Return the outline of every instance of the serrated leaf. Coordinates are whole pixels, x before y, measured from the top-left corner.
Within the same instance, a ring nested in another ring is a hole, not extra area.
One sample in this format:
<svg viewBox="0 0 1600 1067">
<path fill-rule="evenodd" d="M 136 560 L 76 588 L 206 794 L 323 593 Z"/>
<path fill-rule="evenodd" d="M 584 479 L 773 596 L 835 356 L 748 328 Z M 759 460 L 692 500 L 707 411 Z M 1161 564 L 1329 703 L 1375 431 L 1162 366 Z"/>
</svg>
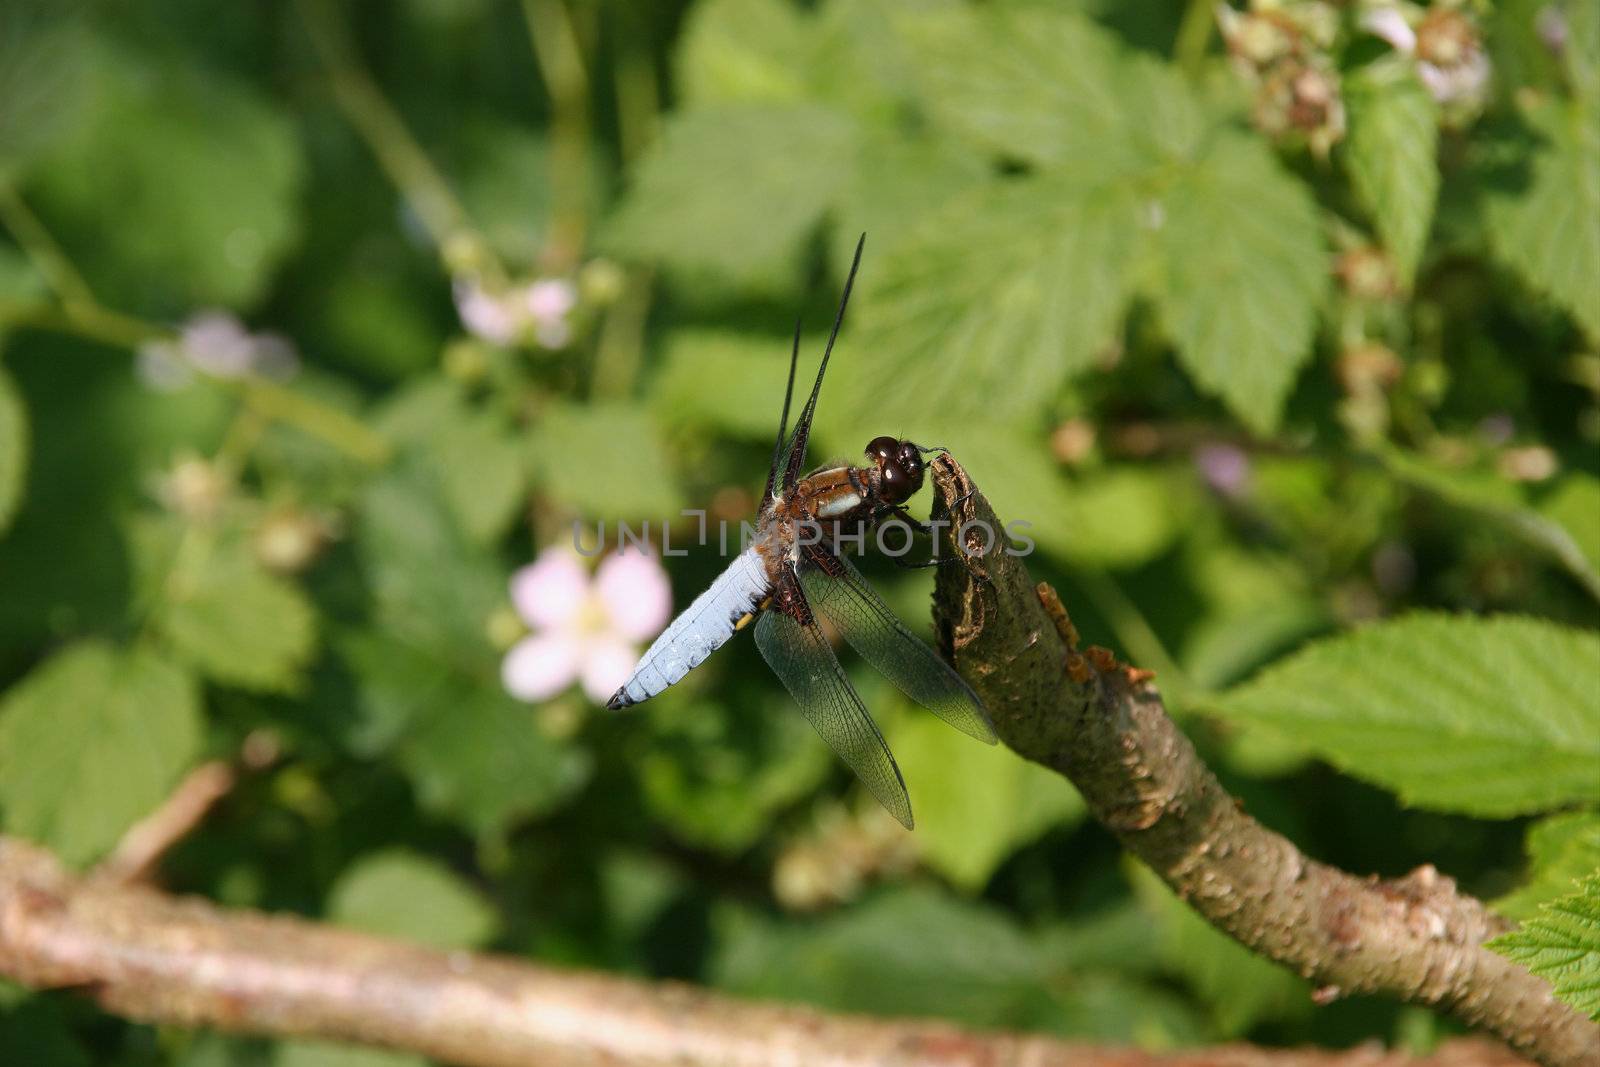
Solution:
<svg viewBox="0 0 1600 1067">
<path fill-rule="evenodd" d="M 531 708 L 516 702 L 503 691 L 486 629 L 491 614 L 502 606 L 507 595 L 504 572 L 462 533 L 431 470 L 405 459 L 370 487 L 363 501 L 359 548 L 375 603 L 379 636 L 341 642 L 342 661 L 355 677 L 359 720 L 351 729 L 350 743 L 370 752 L 391 751 L 428 811 L 458 820 L 483 837 L 502 833 L 517 820 L 548 811 L 587 781 L 591 763 L 585 750 L 546 735 Z"/>
<path fill-rule="evenodd" d="M 642 162 L 605 235 L 607 247 L 617 255 L 657 262 L 687 271 L 706 271 L 747 281 L 750 275 L 770 278 L 793 269 L 800 250 L 848 180 L 857 134 L 852 120 L 824 108 L 799 104 L 719 106 L 688 111 L 670 118 L 655 148 Z"/>
<path fill-rule="evenodd" d="M 770 440 L 776 431 L 789 362 L 790 341 L 777 337 L 720 330 L 687 329 L 670 332 L 664 340 L 661 366 L 650 386 L 651 407 L 665 423 L 694 422 L 758 440 Z M 814 345 L 802 338 L 803 351 L 815 350 Z"/>
<path fill-rule="evenodd" d="M 569 797 L 589 779 L 593 764 L 586 750 L 546 735 L 531 707 L 518 703 L 491 682 L 457 691 L 451 699 L 428 706 L 397 744 L 396 758 L 416 787 L 419 803 L 427 810 L 459 820 L 480 837 L 499 836 L 520 820 L 545 813 Z"/>
<path fill-rule="evenodd" d="M 731 102 L 766 102 L 789 103 L 801 101 L 807 95 L 812 48 L 817 37 L 813 21 L 789 0 L 708 0 L 691 8 L 677 57 L 678 85 L 683 101 L 692 107 Z"/>
<path fill-rule="evenodd" d="M 1219 131 L 1207 156 L 1181 175 L 1163 197 L 1164 222 L 1157 238 L 1163 253 L 1164 274 L 1156 294 L 1162 316 L 1176 344 L 1180 363 L 1204 390 L 1221 398 L 1238 418 L 1260 434 L 1275 430 L 1285 401 L 1299 371 L 1311 355 L 1318 304 L 1326 287 L 1328 270 L 1316 205 L 1305 186 L 1286 174 L 1260 139 L 1240 133 Z"/>
<path fill-rule="evenodd" d="M 1069 376 L 1086 369 L 1115 339 L 1130 292 L 1130 269 L 1142 238 L 1137 201 L 1125 187 L 1092 184 L 1073 177 L 1047 177 L 988 184 L 950 203 L 863 272 L 861 292 L 852 310 L 859 324 L 847 341 L 858 356 L 840 364 L 841 395 L 850 398 L 858 416 L 891 421 L 923 416 L 930 408 L 947 417 L 983 415 L 994 420 L 1042 412 Z"/>
<path fill-rule="evenodd" d="M 538 487 L 560 504 L 581 516 L 604 520 L 647 519 L 659 522 L 677 517 L 684 499 L 653 418 L 644 407 L 631 403 L 618 402 L 583 405 L 559 403 L 546 408 L 530 433 L 529 451 Z"/>
<path fill-rule="evenodd" d="M 315 611 L 303 591 L 290 581 L 266 571 L 255 559 L 246 541 L 233 533 L 185 532 L 173 521 L 137 522 L 130 530 L 135 566 L 143 575 L 146 596 L 151 599 L 151 623 L 178 657 L 215 682 L 269 693 L 296 691 L 316 648 Z"/>
<path fill-rule="evenodd" d="M 128 827 L 155 808 L 199 754 L 202 728 L 197 687 L 189 673 L 151 651 L 119 648 L 97 641 L 83 641 L 58 652 L 11 689 L 0 703 L 0 808 L 7 831 L 44 843 L 70 864 L 84 864 L 108 850 Z"/>
<path fill-rule="evenodd" d="M 1506 916 L 1521 920 L 1536 914 L 1539 906 L 1571 892 L 1579 879 L 1600 870 L 1600 813 L 1589 811 L 1566 813 L 1548 817 L 1530 825 L 1527 832 L 1526 850 L 1529 857 L 1528 879 L 1521 887 L 1495 901 L 1494 908 Z"/>
<path fill-rule="evenodd" d="M 330 892 L 326 910 L 327 918 L 338 925 L 440 948 L 469 948 L 481 946 L 493 936 L 499 922 L 492 906 L 478 890 L 436 859 L 404 849 L 392 849 L 361 857 L 342 872 Z"/>
<path fill-rule="evenodd" d="M 41 211 L 93 282 L 106 280 L 105 292 L 114 302 L 149 307 L 189 307 L 209 303 L 237 306 L 253 302 L 264 291 L 271 271 L 297 234 L 296 199 L 303 173 L 293 125 L 246 86 L 216 69 L 152 59 L 99 37 L 89 47 L 90 95 L 85 121 L 74 125 L 40 160 L 29 181 Z"/>
<path fill-rule="evenodd" d="M 1439 107 L 1417 77 L 1413 63 L 1396 56 L 1393 62 L 1373 62 L 1345 81 L 1349 112 L 1349 132 L 1342 155 L 1356 194 L 1372 218 L 1403 283 L 1410 285 L 1429 233 L 1440 182 L 1437 158 Z"/>
<path fill-rule="evenodd" d="M 1520 928 L 1487 942 L 1487 947 L 1525 966 L 1535 974 L 1549 981 L 1558 998 L 1592 1018 L 1600 1018 L 1600 872 L 1583 879 L 1577 891 L 1542 906 L 1537 915 L 1525 921 Z"/>
<path fill-rule="evenodd" d="M 1112 36 L 1076 12 L 1035 8 L 1018 11 L 966 10 L 903 18 L 899 26 L 910 50 L 924 98 L 938 121 L 997 153 L 1034 164 L 1089 168 L 1099 176 L 1147 166 L 1150 157 L 1127 121 L 1120 85 L 1130 66 Z"/>
<path fill-rule="evenodd" d="M 1548 100 L 1527 110 L 1526 117 L 1545 143 L 1533 156 L 1530 175 L 1510 188 L 1492 189 L 1486 194 L 1485 213 L 1491 247 L 1533 287 L 1568 312 L 1594 343 L 1600 343 L 1600 217 L 1600 118 L 1579 102 Z"/>
<path fill-rule="evenodd" d="M 1311 644 L 1243 685 L 1214 698 L 1214 707 L 1225 716 L 1288 730 L 1307 747 L 1347 773 L 1395 791 L 1407 804 L 1492 818 L 1537 812 L 1568 803 L 1600 801 L 1600 694 L 1592 684 L 1600 674 L 1600 636 L 1529 618 L 1416 614 Z"/>
<path fill-rule="evenodd" d="M 478 410 L 466 403 L 457 384 L 440 379 L 424 379 L 401 392 L 377 416 L 379 431 L 411 448 L 416 462 L 432 470 L 464 532 L 474 541 L 489 545 L 506 532 L 525 494 L 523 447 L 503 420 L 491 412 Z"/>
<path fill-rule="evenodd" d="M 0 537 L 9 528 L 24 495 L 29 453 L 29 431 L 26 407 L 14 381 L 3 365 L 0 365 Z"/>
<path fill-rule="evenodd" d="M 918 822 L 915 843 L 924 862 L 968 894 L 980 891 L 999 866 L 1012 852 L 1054 827 L 1070 825 L 1082 819 L 1085 809 L 1081 798 L 1064 778 L 1015 754 L 1004 746 L 981 746 L 920 709 L 912 709 L 891 732 L 890 747 L 907 775 Z"/>
<path fill-rule="evenodd" d="M 851 180 L 831 218 L 830 258 L 838 277 L 844 277 L 861 233 L 871 234 L 870 257 L 874 264 L 905 239 L 915 240 L 930 217 L 993 176 L 992 171 L 982 158 L 948 139 L 910 137 L 874 125 L 863 138 Z M 863 283 L 877 270 L 864 274 Z"/>
<path fill-rule="evenodd" d="M 492 660 L 485 629 L 489 617 L 507 597 L 504 574 L 482 549 L 467 538 L 448 504 L 436 473 L 422 462 L 408 456 L 390 472 L 372 483 L 361 500 L 358 549 L 380 623 L 389 634 L 446 661 L 472 665 L 488 676 Z"/>
</svg>

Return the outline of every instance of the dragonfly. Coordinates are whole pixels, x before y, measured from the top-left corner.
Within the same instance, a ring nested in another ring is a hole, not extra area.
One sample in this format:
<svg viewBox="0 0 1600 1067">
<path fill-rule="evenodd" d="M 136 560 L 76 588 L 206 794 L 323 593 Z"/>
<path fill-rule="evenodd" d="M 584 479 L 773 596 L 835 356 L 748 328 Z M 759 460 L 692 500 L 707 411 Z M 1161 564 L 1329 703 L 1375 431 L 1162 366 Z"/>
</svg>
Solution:
<svg viewBox="0 0 1600 1067">
<path fill-rule="evenodd" d="M 790 435 L 788 425 L 800 347 L 800 327 L 797 322 L 782 413 L 752 542 L 651 644 L 628 679 L 607 702 L 613 710 L 635 705 L 669 688 L 752 621 L 757 649 L 824 740 L 889 812 L 909 830 L 914 822 L 905 781 L 881 733 L 843 669 L 818 619 L 826 619 L 853 650 L 910 698 L 961 731 L 991 745 L 998 739 L 985 706 L 967 683 L 894 615 L 840 548 L 842 529 L 861 531 L 893 514 L 924 530 L 904 506 L 924 482 L 924 456 L 938 450 L 884 435 L 867 444 L 865 465 L 835 464 L 803 473 L 808 440 L 824 376 L 843 321 L 866 240 L 861 235 L 810 395 Z"/>
</svg>

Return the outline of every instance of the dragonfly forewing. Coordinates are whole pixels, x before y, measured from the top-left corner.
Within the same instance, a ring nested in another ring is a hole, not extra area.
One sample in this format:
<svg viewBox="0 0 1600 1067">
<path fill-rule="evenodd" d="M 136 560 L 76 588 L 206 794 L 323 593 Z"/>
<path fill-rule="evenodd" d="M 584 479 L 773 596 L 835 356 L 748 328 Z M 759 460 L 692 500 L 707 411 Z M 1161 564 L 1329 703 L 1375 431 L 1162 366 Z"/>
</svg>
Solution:
<svg viewBox="0 0 1600 1067">
<path fill-rule="evenodd" d="M 882 736 L 844 672 L 827 641 L 814 621 L 805 625 L 777 610 L 763 613 L 755 627 L 755 641 L 768 665 L 785 685 L 815 729 L 889 812 L 909 830 L 914 824 L 905 782 Z"/>
<path fill-rule="evenodd" d="M 848 644 L 906 695 L 964 733 L 990 744 L 997 742 L 996 732 L 979 698 L 959 675 L 897 618 L 845 556 L 835 557 L 843 569 L 838 575 L 830 575 L 812 565 L 802 568 L 801 579 L 808 603 L 835 626 Z"/>
</svg>

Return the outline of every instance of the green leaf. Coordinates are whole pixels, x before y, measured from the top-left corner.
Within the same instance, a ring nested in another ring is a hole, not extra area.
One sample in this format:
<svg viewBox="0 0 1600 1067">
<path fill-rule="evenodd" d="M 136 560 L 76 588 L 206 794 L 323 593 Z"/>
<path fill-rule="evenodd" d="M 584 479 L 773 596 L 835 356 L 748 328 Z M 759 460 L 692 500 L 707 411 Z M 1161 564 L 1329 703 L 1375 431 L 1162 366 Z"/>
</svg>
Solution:
<svg viewBox="0 0 1600 1067">
<path fill-rule="evenodd" d="M 1240 1038 L 1261 1021 L 1291 1019 L 1307 1015 L 1312 1003 L 1307 982 L 1287 969 L 1255 953 L 1214 927 L 1177 896 L 1143 865 L 1127 864 L 1136 895 L 1159 932 L 1166 965 L 1182 977 L 1209 1006 L 1221 1037 Z"/>
<path fill-rule="evenodd" d="M 678 89 L 685 104 L 695 108 L 718 103 L 796 103 L 806 98 L 817 37 L 812 19 L 802 15 L 800 9 L 789 0 L 709 0 L 691 7 L 677 59 Z"/>
<path fill-rule="evenodd" d="M 199 754 L 202 727 L 197 686 L 184 670 L 148 650 L 119 648 L 97 641 L 84 641 L 60 651 L 11 689 L 0 703 L 0 806 L 7 831 L 44 843 L 72 865 L 86 864 L 108 850 L 130 826 L 157 806 Z"/>
<path fill-rule="evenodd" d="M 58 140 L 31 177 L 40 209 L 93 282 L 106 281 L 103 294 L 112 302 L 173 309 L 204 304 L 247 305 L 262 295 L 273 269 L 295 239 L 302 166 L 293 125 L 245 86 L 218 70 L 166 57 L 158 61 L 110 44 L 103 36 L 90 46 L 92 79 L 86 119 Z"/>
<path fill-rule="evenodd" d="M 371 483 L 362 499 L 358 549 L 381 625 L 391 636 L 441 659 L 470 666 L 488 676 L 492 659 L 485 628 L 492 613 L 507 599 L 506 576 L 482 548 L 469 541 L 450 507 L 436 471 L 423 460 L 407 455 L 387 474 Z"/>
<path fill-rule="evenodd" d="M 713 983 L 741 995 L 810 1002 L 825 1007 L 877 1014 L 941 1014 L 973 1025 L 1026 1027 L 1053 1014 L 1043 962 L 1026 935 L 995 910 L 950 898 L 930 888 L 914 887 L 883 894 L 825 920 L 787 928 L 745 925 L 722 939 L 727 946 L 712 965 Z"/>
<path fill-rule="evenodd" d="M 586 750 L 547 735 L 532 707 L 520 704 L 500 689 L 497 681 L 461 689 L 451 700 L 432 703 L 397 745 L 396 758 L 416 787 L 419 802 L 425 809 L 459 820 L 482 839 L 502 834 L 519 821 L 549 812 L 573 795 L 591 777 L 592 761 Z"/>
<path fill-rule="evenodd" d="M 650 702 L 629 738 L 634 748 L 630 763 L 635 768 L 645 802 L 653 817 L 681 840 L 732 855 L 744 851 L 768 833 L 775 814 L 815 789 L 837 764 L 786 694 L 773 689 L 733 704 L 714 703 L 680 692 L 681 686 Z M 722 656 L 755 655 L 746 643 L 741 649 L 727 648 Z"/>
<path fill-rule="evenodd" d="M 359 545 L 381 629 L 377 637 L 341 641 L 342 660 L 356 680 L 358 722 L 351 728 L 351 744 L 372 753 L 389 749 L 417 790 L 419 803 L 429 811 L 461 821 L 480 836 L 500 834 L 517 820 L 545 812 L 573 794 L 588 778 L 591 763 L 586 751 L 546 735 L 532 709 L 513 700 L 501 689 L 495 655 L 485 634 L 489 618 L 506 600 L 505 576 L 481 548 L 468 541 L 445 502 L 436 477 L 425 465 L 404 461 L 374 483 L 365 495 Z"/>
<path fill-rule="evenodd" d="M 494 909 L 479 891 L 437 860 L 405 849 L 391 849 L 361 857 L 344 871 L 330 892 L 326 910 L 327 917 L 338 925 L 440 948 L 471 948 L 481 946 L 493 936 L 499 922 Z"/>
<path fill-rule="evenodd" d="M 23 498 L 29 458 L 29 429 L 26 408 L 14 381 L 3 365 L 0 365 L 0 536 L 8 529 Z"/>
<path fill-rule="evenodd" d="M 153 599 L 151 622 L 179 657 L 216 682 L 251 690 L 288 693 L 297 690 L 316 648 L 315 612 L 306 595 L 292 582 L 265 570 L 255 559 L 248 542 L 239 534 L 186 531 L 174 520 L 139 521 L 129 530 L 136 566 L 144 575 L 145 595 Z"/>
<path fill-rule="evenodd" d="M 85 57 L 85 21 L 77 5 L 62 5 L 49 0 L 11 0 L 0 8 L 0 177 L 24 170 L 41 150 L 83 116 L 88 72 Z"/>
<path fill-rule="evenodd" d="M 801 1000 L 827 1008 L 886 1015 L 937 1015 L 972 1026 L 1045 1031 L 1110 1042 L 1142 1041 L 1161 1046 L 1201 1041 L 1205 1031 L 1194 1013 L 1170 994 L 1119 974 L 1121 962 L 1138 957 L 1143 947 L 1137 943 L 1101 969 L 1086 970 L 1082 963 L 1100 964 L 1089 946 L 1019 928 L 1001 911 L 944 895 L 928 886 L 910 886 L 878 893 L 857 905 L 815 921 L 779 923 L 728 910 L 718 916 L 719 949 L 710 966 L 713 983 L 740 994 L 778 1000 Z"/>
<path fill-rule="evenodd" d="M 915 843 L 924 862 L 967 893 L 979 892 L 1006 857 L 1053 827 L 1075 824 L 1086 812 L 1081 798 L 1064 778 L 1015 754 L 1003 745 L 979 745 L 921 709 L 912 708 L 891 732 L 890 747 L 907 776 L 918 821 Z"/>
<path fill-rule="evenodd" d="M 1440 182 L 1440 173 L 1436 158 L 1439 110 L 1432 96 L 1416 77 L 1414 63 L 1399 57 L 1367 65 L 1344 82 L 1349 113 L 1349 132 L 1342 157 L 1358 198 L 1373 220 L 1403 282 L 1408 285 L 1414 276 L 1429 233 Z"/>
<path fill-rule="evenodd" d="M 536 481 L 543 492 L 578 515 L 600 519 L 646 519 L 658 522 L 677 518 L 684 499 L 653 418 L 645 408 L 631 403 L 617 402 L 582 405 L 557 403 L 546 409 L 533 429 L 529 445 Z"/>
<path fill-rule="evenodd" d="M 1549 99 L 1527 110 L 1525 115 L 1545 143 L 1535 154 L 1527 181 L 1488 192 L 1484 208 L 1492 249 L 1532 287 L 1569 313 L 1594 343 L 1600 343 L 1600 263 L 1600 117 L 1580 103 Z"/>
<path fill-rule="evenodd" d="M 1597 549 L 1593 517 L 1584 512 L 1592 502 L 1592 479 L 1582 474 L 1571 475 L 1538 512 L 1528 507 L 1523 487 L 1485 469 L 1456 469 L 1441 467 L 1422 457 L 1393 448 L 1386 448 L 1378 454 L 1385 467 L 1397 478 L 1435 496 L 1447 504 L 1486 519 L 1512 537 L 1539 551 L 1574 577 L 1593 596 L 1600 600 L 1600 570 L 1591 554 Z"/>
<path fill-rule="evenodd" d="M 1311 644 L 1243 685 L 1214 698 L 1217 710 L 1228 717 L 1283 729 L 1345 772 L 1395 791 L 1407 804 L 1486 817 L 1507 817 L 1600 798 L 1600 777 L 1593 772 L 1600 757 L 1600 698 L 1592 683 L 1600 674 L 1600 636 L 1528 618 L 1416 614 Z"/>
<path fill-rule="evenodd" d="M 1562 477 L 1550 495 L 1540 502 L 1538 510 L 1546 518 L 1556 523 L 1566 532 L 1577 552 L 1587 564 L 1591 572 L 1600 574 L 1600 478 L 1580 471 Z"/>
<path fill-rule="evenodd" d="M 651 383 L 650 405 L 664 423 L 692 422 L 769 443 L 775 433 L 790 358 L 790 341 L 775 337 L 719 330 L 683 329 L 666 334 L 660 369 Z M 806 351 L 814 348 L 804 337 L 801 342 Z"/>
<path fill-rule="evenodd" d="M 1164 273 L 1156 293 L 1162 316 L 1176 344 L 1180 363 L 1204 390 L 1220 397 L 1239 419 L 1260 434 L 1273 432 L 1299 370 L 1310 357 L 1318 305 L 1326 287 L 1328 273 L 1317 206 L 1304 185 L 1286 174 L 1262 140 L 1238 132 L 1219 131 L 1207 156 L 1177 178 L 1163 199 L 1164 220 L 1159 235 Z"/>
<path fill-rule="evenodd" d="M 1559 999 L 1592 1018 L 1600 1018 L 1600 872 L 1583 879 L 1577 891 L 1542 906 L 1538 914 L 1524 922 L 1520 928 L 1487 942 L 1488 947 L 1525 966 L 1535 974 L 1549 981 Z"/>
<path fill-rule="evenodd" d="M 669 119 L 654 150 L 643 160 L 605 235 L 608 248 L 617 255 L 657 262 L 687 271 L 707 271 L 748 282 L 750 276 L 771 278 L 791 269 L 805 240 L 810 237 L 848 179 L 857 135 L 850 119 L 813 105 L 738 105 L 689 110 Z"/>
<path fill-rule="evenodd" d="M 998 154 L 1043 166 L 1056 165 L 1101 176 L 1141 169 L 1150 163 L 1150 145 L 1141 132 L 1163 126 L 1148 111 L 1139 125 L 1131 121 L 1126 90 L 1137 77 L 1149 75 L 1149 68 L 1132 63 L 1111 35 L 1078 13 L 1044 8 L 1019 10 L 963 10 L 905 17 L 899 26 L 911 50 L 924 99 L 938 121 Z M 1183 108 L 1188 99 L 1179 86 L 1177 94 L 1166 94 L 1171 111 Z"/>
<path fill-rule="evenodd" d="M 381 432 L 412 447 L 417 463 L 430 467 L 463 529 L 476 543 L 489 544 L 499 540 L 514 519 L 524 496 L 523 448 L 503 419 L 491 412 L 478 410 L 466 403 L 457 384 L 433 377 L 413 384 L 384 406 L 376 422 Z"/>
<path fill-rule="evenodd" d="M 893 421 L 922 416 L 931 408 L 948 417 L 980 415 L 999 420 L 1042 412 L 1069 376 L 1084 370 L 1115 341 L 1130 290 L 1130 269 L 1142 237 L 1137 203 L 1128 189 L 1055 176 L 990 183 L 954 201 L 870 265 L 853 309 L 860 326 L 848 340 L 857 357 L 840 363 L 843 394 L 858 416 Z"/>
<path fill-rule="evenodd" d="M 1551 816 L 1530 825 L 1527 834 L 1526 850 L 1529 856 L 1528 879 L 1524 885 L 1494 902 L 1494 909 L 1512 918 L 1523 920 L 1536 914 L 1539 906 L 1571 892 L 1579 879 L 1600 870 L 1600 813 L 1585 811 Z"/>
</svg>

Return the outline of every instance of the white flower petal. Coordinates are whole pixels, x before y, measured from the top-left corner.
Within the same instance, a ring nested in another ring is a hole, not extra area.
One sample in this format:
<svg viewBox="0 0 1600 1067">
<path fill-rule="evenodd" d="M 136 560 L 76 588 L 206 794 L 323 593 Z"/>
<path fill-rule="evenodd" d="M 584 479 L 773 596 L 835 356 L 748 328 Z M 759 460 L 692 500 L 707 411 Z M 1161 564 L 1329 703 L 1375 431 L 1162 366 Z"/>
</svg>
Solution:
<svg viewBox="0 0 1600 1067">
<path fill-rule="evenodd" d="M 604 704 L 630 677 L 638 659 L 638 653 L 632 645 L 612 637 L 599 637 L 583 645 L 580 673 L 581 685 L 586 695 L 596 704 Z"/>
<path fill-rule="evenodd" d="M 653 554 L 625 545 L 602 561 L 595 577 L 595 592 L 606 615 L 617 632 L 630 640 L 641 641 L 655 636 L 669 622 L 672 606 L 672 593 L 667 574 Z"/>
<path fill-rule="evenodd" d="M 561 321 L 577 303 L 577 292 L 572 283 L 562 279 L 545 279 L 533 283 L 525 290 L 524 301 L 529 313 L 540 322 Z"/>
<path fill-rule="evenodd" d="M 1387 6 L 1368 11 L 1361 16 L 1360 23 L 1363 29 L 1384 40 L 1398 51 L 1408 55 L 1414 52 L 1416 43 L 1416 34 L 1398 7 Z"/>
<path fill-rule="evenodd" d="M 453 289 L 456 306 L 463 325 L 476 336 L 497 345 L 509 345 L 514 341 L 521 325 L 517 315 L 507 302 L 488 293 L 477 281 L 470 279 L 458 279 Z"/>
<path fill-rule="evenodd" d="M 544 700 L 564 690 L 577 678 L 583 650 L 576 638 L 563 634 L 541 633 L 525 638 L 512 647 L 503 659 L 501 669 L 502 682 L 507 692 L 517 699 L 532 702 Z"/>
<path fill-rule="evenodd" d="M 589 593 L 590 579 L 584 564 L 575 553 L 563 547 L 545 549 L 533 563 L 519 569 L 511 576 L 510 593 L 513 606 L 526 623 L 535 628 L 562 628 L 574 621 L 582 611 Z"/>
<path fill-rule="evenodd" d="M 253 368 L 256 343 L 237 317 L 224 311 L 206 311 L 197 314 L 188 320 L 181 331 L 180 348 L 184 357 L 198 369 L 219 378 L 238 378 L 247 375 Z"/>
</svg>

